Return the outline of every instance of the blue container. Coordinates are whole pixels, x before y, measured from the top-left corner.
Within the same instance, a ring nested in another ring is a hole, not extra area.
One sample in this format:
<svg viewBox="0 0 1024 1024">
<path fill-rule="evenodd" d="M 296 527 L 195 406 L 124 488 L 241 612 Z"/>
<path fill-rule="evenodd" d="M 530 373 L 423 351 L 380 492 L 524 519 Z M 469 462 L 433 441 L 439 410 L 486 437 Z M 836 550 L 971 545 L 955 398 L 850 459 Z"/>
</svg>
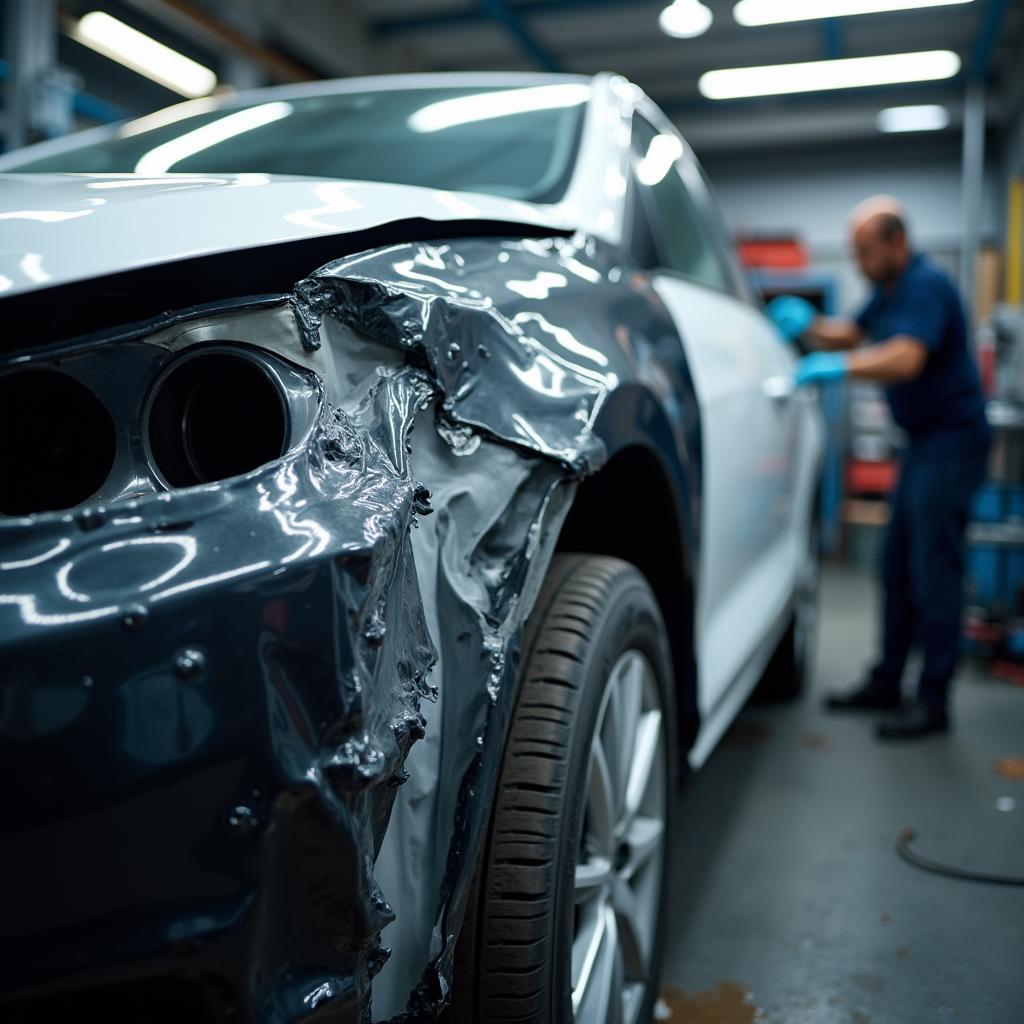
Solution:
<svg viewBox="0 0 1024 1024">
<path fill-rule="evenodd" d="M 1024 583 L 1024 549 L 976 543 L 969 545 L 967 561 L 968 592 L 971 603 L 1008 612 L 1017 608 L 1019 593 Z M 1024 521 L 1024 487 L 988 483 L 979 490 L 972 509 L 972 521 L 982 523 L 998 523 L 1008 520 Z"/>
</svg>

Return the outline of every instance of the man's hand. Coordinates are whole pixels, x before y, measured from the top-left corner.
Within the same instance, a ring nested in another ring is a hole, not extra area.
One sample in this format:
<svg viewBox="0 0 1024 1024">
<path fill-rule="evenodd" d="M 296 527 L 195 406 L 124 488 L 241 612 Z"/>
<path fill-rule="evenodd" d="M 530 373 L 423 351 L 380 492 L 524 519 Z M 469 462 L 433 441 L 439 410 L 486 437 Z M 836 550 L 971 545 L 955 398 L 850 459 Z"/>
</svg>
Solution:
<svg viewBox="0 0 1024 1024">
<path fill-rule="evenodd" d="M 765 308 L 765 312 L 782 334 L 787 341 L 791 342 L 807 331 L 818 315 L 817 309 L 809 302 L 799 297 L 791 295 L 781 295 L 770 301 Z"/>
<path fill-rule="evenodd" d="M 831 352 L 813 352 L 801 358 L 797 364 L 795 372 L 795 381 L 798 387 L 806 386 L 814 383 L 841 380 L 847 374 L 847 357 L 839 353 Z"/>
</svg>

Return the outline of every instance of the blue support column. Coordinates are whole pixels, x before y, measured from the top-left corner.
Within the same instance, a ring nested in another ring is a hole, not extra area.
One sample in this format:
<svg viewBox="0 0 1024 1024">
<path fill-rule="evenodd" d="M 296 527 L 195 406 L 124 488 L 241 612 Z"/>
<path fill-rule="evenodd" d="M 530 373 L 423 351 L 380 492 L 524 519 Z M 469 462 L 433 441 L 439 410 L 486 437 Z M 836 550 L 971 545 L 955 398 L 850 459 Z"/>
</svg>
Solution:
<svg viewBox="0 0 1024 1024">
<path fill-rule="evenodd" d="M 65 131 L 70 129 L 72 85 L 70 77 L 56 66 L 57 0 L 7 0 L 5 11 L 5 31 L 8 73 L 5 88 L 6 148 L 13 149 L 40 138 L 60 134 L 63 122 Z"/>
<path fill-rule="evenodd" d="M 968 69 L 968 76 L 983 81 L 987 78 L 992 55 L 1002 24 L 1008 4 L 1006 0 L 987 0 L 984 17 L 971 54 Z"/>
<path fill-rule="evenodd" d="M 963 300 L 973 312 L 975 300 L 976 267 L 981 238 L 981 221 L 983 209 L 985 140 L 986 82 L 992 55 L 1006 11 L 1007 0 L 987 0 L 984 16 L 970 56 L 967 71 L 962 138 L 961 216 L 962 220 L 959 282 Z"/>
</svg>

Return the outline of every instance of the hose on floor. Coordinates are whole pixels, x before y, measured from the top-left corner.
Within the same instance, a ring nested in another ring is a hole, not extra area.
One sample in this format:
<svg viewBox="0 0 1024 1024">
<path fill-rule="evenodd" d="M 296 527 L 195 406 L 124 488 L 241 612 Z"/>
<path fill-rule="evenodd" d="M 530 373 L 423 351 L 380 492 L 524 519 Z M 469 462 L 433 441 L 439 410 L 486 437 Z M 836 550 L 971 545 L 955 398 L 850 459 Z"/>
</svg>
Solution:
<svg viewBox="0 0 1024 1024">
<path fill-rule="evenodd" d="M 915 829 L 909 827 L 902 830 L 896 840 L 896 851 L 906 862 L 919 869 L 944 876 L 963 880 L 1013 886 L 1024 886 L 1024 877 L 974 871 L 940 863 L 925 857 L 910 848 L 917 834 Z"/>
</svg>

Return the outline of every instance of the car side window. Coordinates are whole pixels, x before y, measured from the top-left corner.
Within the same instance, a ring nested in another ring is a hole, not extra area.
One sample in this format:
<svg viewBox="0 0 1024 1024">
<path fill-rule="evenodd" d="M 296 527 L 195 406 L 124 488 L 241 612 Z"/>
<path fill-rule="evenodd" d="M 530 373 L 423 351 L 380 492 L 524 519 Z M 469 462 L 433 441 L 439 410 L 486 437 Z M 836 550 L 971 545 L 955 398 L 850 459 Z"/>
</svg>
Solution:
<svg viewBox="0 0 1024 1024">
<path fill-rule="evenodd" d="M 637 265 L 646 269 L 653 269 L 662 263 L 648 209 L 649 197 L 642 196 L 634 175 L 630 188 L 628 222 L 630 226 L 629 248 L 634 261 Z"/>
<path fill-rule="evenodd" d="M 681 141 L 674 135 L 660 133 L 645 119 L 638 117 L 634 119 L 632 136 L 633 168 L 641 208 L 634 212 L 634 232 L 639 224 L 640 255 L 642 255 L 644 227 L 651 232 L 658 266 L 720 290 L 731 290 L 731 282 L 721 259 L 717 242 L 703 213 L 688 190 L 676 163 L 683 154 Z"/>
</svg>

